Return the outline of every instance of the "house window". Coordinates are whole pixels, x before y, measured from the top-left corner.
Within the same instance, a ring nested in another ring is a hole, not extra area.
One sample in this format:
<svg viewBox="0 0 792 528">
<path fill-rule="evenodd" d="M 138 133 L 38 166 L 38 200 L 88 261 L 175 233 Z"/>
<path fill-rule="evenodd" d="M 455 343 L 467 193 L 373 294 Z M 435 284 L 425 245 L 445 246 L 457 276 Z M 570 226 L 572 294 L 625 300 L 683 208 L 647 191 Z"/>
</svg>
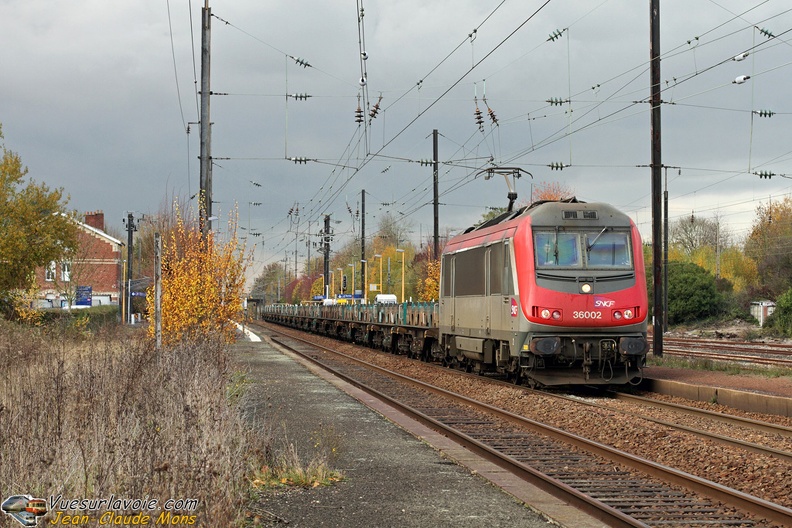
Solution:
<svg viewBox="0 0 792 528">
<path fill-rule="evenodd" d="M 70 280 L 71 264 L 70 262 L 62 262 L 61 264 L 62 280 L 64 282 L 69 282 Z"/>
<path fill-rule="evenodd" d="M 54 261 L 49 263 L 45 270 L 45 280 L 49 282 L 55 281 L 56 265 Z"/>
</svg>

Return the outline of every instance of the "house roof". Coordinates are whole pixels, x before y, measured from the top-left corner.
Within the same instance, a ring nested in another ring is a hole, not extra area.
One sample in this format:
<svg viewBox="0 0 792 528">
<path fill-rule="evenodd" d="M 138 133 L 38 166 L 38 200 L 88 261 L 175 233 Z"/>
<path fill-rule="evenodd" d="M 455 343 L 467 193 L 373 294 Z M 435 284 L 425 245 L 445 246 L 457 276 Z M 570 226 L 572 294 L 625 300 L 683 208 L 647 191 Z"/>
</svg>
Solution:
<svg viewBox="0 0 792 528">
<path fill-rule="evenodd" d="M 111 242 L 118 245 L 124 246 L 125 244 L 119 240 L 109 235 L 103 231 L 93 227 L 83 222 L 77 220 L 73 220 L 77 223 L 85 230 L 90 232 Z"/>
<path fill-rule="evenodd" d="M 75 218 L 64 213 L 57 213 L 56 211 L 55 215 L 59 214 L 70 219 L 80 226 L 84 230 L 91 233 L 112 243 L 117 245 L 124 246 L 125 244 L 119 240 L 111 236 L 105 232 L 80 221 Z"/>
</svg>

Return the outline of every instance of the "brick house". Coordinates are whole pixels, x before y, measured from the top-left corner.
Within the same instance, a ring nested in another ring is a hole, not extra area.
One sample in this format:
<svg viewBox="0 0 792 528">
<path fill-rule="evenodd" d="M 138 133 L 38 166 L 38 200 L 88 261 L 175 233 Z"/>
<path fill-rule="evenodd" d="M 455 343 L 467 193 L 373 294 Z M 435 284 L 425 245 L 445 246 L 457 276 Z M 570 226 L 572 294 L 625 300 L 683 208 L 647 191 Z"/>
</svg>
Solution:
<svg viewBox="0 0 792 528">
<path fill-rule="evenodd" d="M 67 303 L 88 305 L 87 287 L 90 287 L 92 305 L 118 304 L 123 278 L 122 242 L 104 232 L 104 215 L 101 211 L 85 213 L 84 223 L 78 221 L 78 249 L 69 261 L 61 262 L 52 262 L 48 267 L 36 269 L 36 280 L 39 290 L 39 306 L 44 308 L 49 307 L 65 307 Z"/>
</svg>

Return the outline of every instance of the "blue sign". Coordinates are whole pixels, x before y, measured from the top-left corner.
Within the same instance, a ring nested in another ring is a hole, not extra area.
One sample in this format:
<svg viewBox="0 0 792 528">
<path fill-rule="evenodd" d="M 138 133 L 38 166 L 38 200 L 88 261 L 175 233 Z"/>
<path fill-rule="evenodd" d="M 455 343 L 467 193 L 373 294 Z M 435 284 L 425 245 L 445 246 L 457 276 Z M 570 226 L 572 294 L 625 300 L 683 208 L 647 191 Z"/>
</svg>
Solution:
<svg viewBox="0 0 792 528">
<path fill-rule="evenodd" d="M 319 301 L 324 300 L 324 296 L 320 295 L 314 295 L 313 298 L 314 301 Z"/>
<path fill-rule="evenodd" d="M 76 291 L 75 301 L 75 305 L 80 306 L 92 306 L 92 286 L 77 286 Z"/>
</svg>

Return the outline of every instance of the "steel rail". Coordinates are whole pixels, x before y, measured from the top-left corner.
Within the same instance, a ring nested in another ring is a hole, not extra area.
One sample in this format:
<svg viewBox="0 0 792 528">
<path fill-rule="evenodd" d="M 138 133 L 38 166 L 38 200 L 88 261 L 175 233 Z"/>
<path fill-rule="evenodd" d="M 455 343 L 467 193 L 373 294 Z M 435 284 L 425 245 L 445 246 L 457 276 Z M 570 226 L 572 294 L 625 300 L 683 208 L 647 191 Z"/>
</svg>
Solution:
<svg viewBox="0 0 792 528">
<path fill-rule="evenodd" d="M 764 422 L 748 418 L 740 417 L 682 405 L 673 403 L 660 401 L 635 395 L 618 392 L 613 392 L 608 394 L 615 399 L 631 401 L 637 401 L 642 404 L 658 408 L 675 410 L 728 424 L 752 428 L 763 432 L 777 434 L 792 438 L 792 428 L 781 425 Z"/>
<path fill-rule="evenodd" d="M 792 526 L 792 510 L 765 500 L 684 472 L 642 458 L 509 412 L 462 395 L 447 391 L 355 358 L 293 336 L 287 337 L 308 344 L 421 388 L 464 403 L 478 409 L 568 444 L 616 463 L 628 466 L 669 483 L 678 485 L 712 499 L 734 506 L 758 516 L 788 526 Z M 382 394 L 383 399 L 403 409 L 426 425 L 459 438 L 460 443 L 498 460 L 499 465 L 504 463 L 508 466 L 519 468 L 526 476 L 530 475 L 532 482 L 549 484 L 556 479 L 538 474 L 531 468 L 500 454 L 475 440 L 452 430 L 439 422 Z M 582 494 L 559 482 L 554 491 L 566 495 L 592 515 L 602 515 L 612 507 L 602 505 L 607 509 L 590 510 L 593 499 L 583 499 Z M 378 392 L 349 377 L 339 373 L 340 377 L 365 391 L 373 391 L 380 397 Z M 625 526 L 641 526 L 629 522 L 635 519 L 627 518 Z M 306 355 L 299 354 L 320 365 L 319 361 Z M 626 517 L 615 510 L 618 515 L 612 519 Z"/>
<path fill-rule="evenodd" d="M 532 468 L 427 415 L 325 364 L 320 360 L 302 352 L 273 337 L 274 342 L 305 359 L 317 365 L 354 386 L 389 404 L 424 425 L 450 438 L 472 452 L 514 474 L 523 480 L 532 484 L 613 527 L 650 528 L 648 525 L 559 481 Z M 343 357 L 365 367 L 424 389 L 458 401 L 464 401 L 464 397 L 393 372 L 378 366 L 290 335 L 288 337 Z"/>
</svg>

